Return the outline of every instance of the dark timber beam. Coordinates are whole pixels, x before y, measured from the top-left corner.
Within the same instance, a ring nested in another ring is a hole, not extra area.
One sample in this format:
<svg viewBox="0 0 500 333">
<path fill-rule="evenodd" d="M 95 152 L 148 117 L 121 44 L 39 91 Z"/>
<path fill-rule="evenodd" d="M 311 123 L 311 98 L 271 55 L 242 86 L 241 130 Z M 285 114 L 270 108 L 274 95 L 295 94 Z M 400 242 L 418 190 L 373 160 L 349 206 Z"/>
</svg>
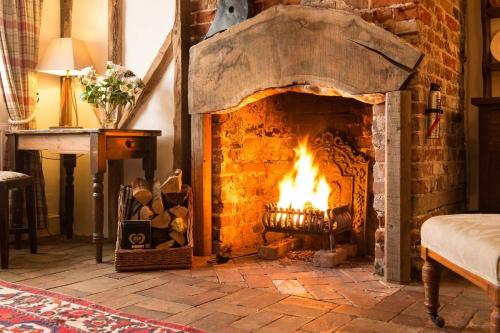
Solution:
<svg viewBox="0 0 500 333">
<path fill-rule="evenodd" d="M 190 8 L 190 0 L 176 0 L 176 13 L 173 42 L 175 64 L 174 97 L 175 108 L 174 117 L 174 145 L 173 149 L 174 161 L 174 168 L 179 168 L 183 170 L 184 174 L 184 181 L 189 184 L 191 181 L 191 172 L 190 168 L 191 158 L 190 154 L 191 148 L 191 128 L 188 104 L 188 83 L 189 61 L 190 35 L 190 23 L 191 19 Z"/>
</svg>

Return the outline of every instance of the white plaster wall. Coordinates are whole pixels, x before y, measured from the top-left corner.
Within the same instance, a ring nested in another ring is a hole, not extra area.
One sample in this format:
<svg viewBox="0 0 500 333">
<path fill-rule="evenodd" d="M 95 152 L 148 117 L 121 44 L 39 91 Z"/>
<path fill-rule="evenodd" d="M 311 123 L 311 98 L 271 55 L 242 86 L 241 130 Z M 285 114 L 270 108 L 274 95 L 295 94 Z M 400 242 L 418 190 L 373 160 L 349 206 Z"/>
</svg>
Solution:
<svg viewBox="0 0 500 333">
<path fill-rule="evenodd" d="M 175 17 L 175 0 L 148 0 L 147 5 L 142 1 L 132 0 L 125 0 L 124 35 L 124 64 L 138 75 L 143 77 L 157 53 L 165 38 L 173 26 Z M 173 164 L 172 152 L 173 148 L 173 128 L 174 106 L 173 96 L 174 66 L 172 62 L 147 103 L 141 109 L 131 124 L 131 128 L 142 129 L 153 129 L 162 131 L 162 135 L 158 140 L 158 157 L 156 177 L 162 180 L 172 168 Z M 125 180 L 128 184 L 134 177 L 143 176 L 142 167 L 139 161 L 128 161 L 125 165 Z"/>
<path fill-rule="evenodd" d="M 60 93 L 59 88 L 60 80 L 57 76 L 40 73 L 38 73 L 38 85 L 39 101 L 37 105 L 37 128 L 47 128 L 50 126 L 57 126 L 59 119 L 59 97 Z M 45 187 L 48 206 L 49 228 L 49 233 L 57 233 L 59 229 L 59 161 L 49 159 L 58 159 L 59 155 L 43 152 L 41 156 L 45 158 L 42 161 L 43 169 L 45 177 Z M 59 22 L 60 13 L 58 0 L 45 0 L 43 4 L 40 36 L 39 57 L 43 56 L 46 47 L 52 38 L 57 38 L 60 34 L 59 25 L 53 22 Z"/>
<path fill-rule="evenodd" d="M 85 41 L 95 67 L 100 74 L 104 73 L 107 59 L 107 30 L 108 24 L 107 1 L 101 0 L 73 0 L 72 33 L 72 37 Z M 90 236 L 93 232 L 92 207 L 92 178 L 90 172 L 90 162 L 89 155 L 82 155 L 77 160 L 74 176 L 75 181 L 74 234 L 84 236 Z M 92 108 L 88 103 L 81 102 L 78 97 L 82 91 L 77 83 L 76 85 L 78 102 L 79 124 L 85 128 L 97 128 L 99 125 Z M 105 178 L 105 191 L 107 188 L 106 176 Z M 107 231 L 107 223 L 103 229 Z M 104 206 L 107 207 L 107 200 Z"/>
</svg>

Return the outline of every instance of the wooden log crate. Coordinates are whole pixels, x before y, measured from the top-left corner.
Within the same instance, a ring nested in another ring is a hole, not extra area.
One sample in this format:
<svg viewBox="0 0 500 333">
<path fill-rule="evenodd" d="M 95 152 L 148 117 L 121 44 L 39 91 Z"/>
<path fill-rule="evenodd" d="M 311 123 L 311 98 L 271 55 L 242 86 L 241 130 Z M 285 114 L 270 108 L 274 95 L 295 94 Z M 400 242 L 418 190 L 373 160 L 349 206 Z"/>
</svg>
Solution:
<svg viewBox="0 0 500 333">
<path fill-rule="evenodd" d="M 154 198 L 150 198 L 151 202 L 143 201 L 143 206 L 139 205 L 137 214 L 141 219 L 147 217 L 152 220 L 151 222 L 152 226 L 157 225 L 161 226 L 165 223 L 170 225 L 175 222 L 175 214 L 177 210 L 187 210 L 185 221 L 186 225 L 186 245 L 178 247 L 168 247 L 164 246 L 168 241 L 160 245 L 160 248 L 142 249 L 122 249 L 120 244 L 125 216 L 130 216 L 133 212 L 127 212 L 125 207 L 130 207 L 132 203 L 126 203 L 126 200 L 137 200 L 126 195 L 126 186 L 122 186 L 119 196 L 118 211 L 118 234 L 115 253 L 115 267 L 116 271 L 130 271 L 164 269 L 168 269 L 191 268 L 192 264 L 193 250 L 193 238 L 192 234 L 193 222 L 193 199 L 191 188 L 187 185 L 182 185 L 182 192 L 174 193 L 175 192 L 159 194 L 159 199 L 156 188 Z M 134 190 L 135 191 L 144 186 L 143 184 L 133 184 Z M 158 207 L 164 207 L 165 211 L 158 215 Z M 147 204 L 153 205 L 150 212 Z M 152 228 L 152 233 L 160 229 Z M 163 200 L 160 203 L 154 200 Z M 172 240 L 170 245 L 175 242 Z M 128 191 L 131 191 L 130 186 Z"/>
</svg>

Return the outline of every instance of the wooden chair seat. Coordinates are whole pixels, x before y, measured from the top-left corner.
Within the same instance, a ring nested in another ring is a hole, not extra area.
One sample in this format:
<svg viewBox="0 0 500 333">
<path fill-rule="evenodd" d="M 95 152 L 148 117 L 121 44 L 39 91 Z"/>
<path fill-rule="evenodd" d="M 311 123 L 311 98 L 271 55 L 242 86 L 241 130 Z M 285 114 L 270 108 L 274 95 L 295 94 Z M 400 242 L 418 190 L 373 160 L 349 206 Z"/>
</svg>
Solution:
<svg viewBox="0 0 500 333">
<path fill-rule="evenodd" d="M 11 232 L 9 225 L 9 213 L 11 209 L 9 201 L 9 191 L 14 189 L 19 190 L 24 190 L 26 195 L 26 212 L 28 223 L 28 228 L 19 228 L 11 230 L 16 234 L 29 233 L 30 253 L 36 253 L 37 249 L 36 234 L 35 201 L 32 176 L 16 172 L 8 171 L 0 171 L 0 241 L 1 269 L 7 269 L 9 260 L 9 236 Z M 23 215 L 15 217 L 22 219 Z M 24 205 L 22 202 L 16 204 Z"/>
<path fill-rule="evenodd" d="M 422 242 L 421 255 L 425 261 L 422 271 L 422 279 L 424 283 L 425 297 L 425 304 L 432 321 L 441 328 L 444 324 L 444 320 L 438 316 L 439 302 L 439 282 L 441 265 L 447 267 L 476 285 L 485 290 L 493 303 L 493 309 L 490 322 L 491 332 L 500 333 L 500 214 L 459 214 L 457 215 L 437 216 L 426 221 L 421 230 L 421 238 Z"/>
</svg>

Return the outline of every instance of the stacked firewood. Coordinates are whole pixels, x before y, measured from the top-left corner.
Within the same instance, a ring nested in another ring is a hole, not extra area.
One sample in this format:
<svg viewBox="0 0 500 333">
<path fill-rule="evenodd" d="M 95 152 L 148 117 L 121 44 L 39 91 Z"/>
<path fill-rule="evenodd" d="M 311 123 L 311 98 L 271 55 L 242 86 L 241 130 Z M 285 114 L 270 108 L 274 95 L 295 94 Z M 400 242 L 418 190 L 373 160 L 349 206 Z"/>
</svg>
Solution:
<svg viewBox="0 0 500 333">
<path fill-rule="evenodd" d="M 124 194 L 124 203 L 123 212 L 124 220 L 134 221 L 135 220 L 150 220 L 152 247 L 158 249 L 165 249 L 173 247 L 185 246 L 187 242 L 187 236 L 188 210 L 186 201 L 187 193 L 182 191 L 182 171 L 177 169 L 162 183 L 156 180 L 151 189 L 146 179 L 138 178 L 132 182 L 132 186 L 127 188 Z"/>
</svg>

